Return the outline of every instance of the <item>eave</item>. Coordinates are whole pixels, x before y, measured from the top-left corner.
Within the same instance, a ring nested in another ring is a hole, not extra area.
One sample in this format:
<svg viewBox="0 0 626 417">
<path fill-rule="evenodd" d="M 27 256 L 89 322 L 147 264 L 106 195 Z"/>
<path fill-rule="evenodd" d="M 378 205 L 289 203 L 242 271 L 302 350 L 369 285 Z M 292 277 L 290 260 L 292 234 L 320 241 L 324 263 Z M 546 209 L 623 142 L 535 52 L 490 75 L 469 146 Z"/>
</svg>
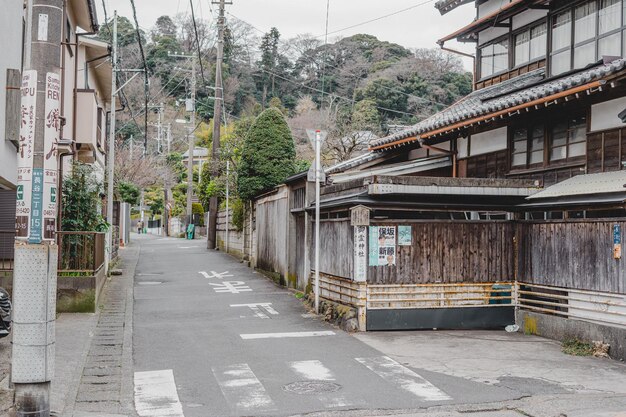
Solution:
<svg viewBox="0 0 626 417">
<path fill-rule="evenodd" d="M 441 47 L 448 41 L 455 39 L 461 42 L 472 42 L 477 40 L 479 32 L 493 27 L 519 13 L 526 9 L 547 4 L 551 0 L 514 0 L 492 13 L 482 17 L 476 20 L 462 28 L 436 41 Z"/>
<path fill-rule="evenodd" d="M 435 4 L 435 8 L 443 15 L 461 6 L 466 4 L 473 3 L 475 0 L 440 0 Z"/>
</svg>

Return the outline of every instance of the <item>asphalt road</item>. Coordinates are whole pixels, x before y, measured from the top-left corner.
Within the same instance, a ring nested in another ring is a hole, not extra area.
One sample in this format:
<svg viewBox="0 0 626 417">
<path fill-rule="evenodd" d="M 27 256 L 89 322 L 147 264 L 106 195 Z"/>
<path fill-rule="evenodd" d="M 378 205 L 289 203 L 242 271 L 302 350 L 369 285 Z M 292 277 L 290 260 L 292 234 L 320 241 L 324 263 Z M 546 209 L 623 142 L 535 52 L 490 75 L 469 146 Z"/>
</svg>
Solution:
<svg viewBox="0 0 626 417">
<path fill-rule="evenodd" d="M 353 337 L 306 313 L 303 303 L 290 292 L 276 286 L 264 277 L 222 253 L 205 250 L 204 242 L 142 236 L 138 240 L 142 248 L 135 278 L 134 337 L 135 403 L 139 416 L 196 417 L 223 416 L 278 416 L 342 410 L 415 410 L 440 404 L 460 404 L 505 401 L 523 396 L 523 390 L 494 386 L 415 368 L 394 360 Z"/>
</svg>

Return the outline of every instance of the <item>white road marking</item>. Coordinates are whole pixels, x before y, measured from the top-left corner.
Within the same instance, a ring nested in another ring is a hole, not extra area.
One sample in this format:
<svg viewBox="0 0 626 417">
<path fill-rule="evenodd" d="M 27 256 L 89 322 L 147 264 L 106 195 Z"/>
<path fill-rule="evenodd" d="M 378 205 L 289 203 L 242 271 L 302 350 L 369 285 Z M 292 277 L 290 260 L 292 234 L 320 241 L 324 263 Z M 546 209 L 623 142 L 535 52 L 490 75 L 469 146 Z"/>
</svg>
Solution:
<svg viewBox="0 0 626 417">
<path fill-rule="evenodd" d="M 336 379 L 330 370 L 319 360 L 307 360 L 305 361 L 296 361 L 288 363 L 288 364 L 293 371 L 305 380 L 320 381 L 335 381 Z M 327 408 L 353 407 L 355 404 L 347 398 L 347 394 L 342 392 L 331 392 L 319 394 L 319 400 Z"/>
<path fill-rule="evenodd" d="M 293 370 L 295 372 L 307 380 L 334 381 L 335 379 L 331 371 L 327 368 L 318 360 L 309 360 L 305 361 L 298 361 L 290 362 L 289 365 Z"/>
<path fill-rule="evenodd" d="M 310 313 L 304 313 L 306 314 L 302 314 L 300 315 L 304 318 L 316 318 L 317 316 L 316 314 Z"/>
<path fill-rule="evenodd" d="M 214 286 L 214 291 L 218 293 L 230 293 L 237 294 L 241 292 L 249 292 L 253 290 L 246 285 L 245 286 L 245 282 L 239 281 L 225 281 L 221 283 L 208 283 L 212 286 Z"/>
<path fill-rule="evenodd" d="M 241 363 L 228 366 L 218 369 L 212 367 L 212 371 L 217 381 L 224 396 L 229 404 L 235 411 L 242 412 L 248 412 L 274 408 L 273 402 L 260 382 L 250 368 L 246 363 Z"/>
<path fill-rule="evenodd" d="M 211 278 L 215 278 L 222 279 L 226 277 L 232 277 L 233 275 L 228 273 L 230 272 L 228 271 L 224 271 L 226 272 L 219 273 L 215 271 L 211 271 L 211 275 L 205 271 L 200 271 L 199 273 L 205 278 L 209 279 Z"/>
<path fill-rule="evenodd" d="M 245 334 L 240 334 L 240 337 L 245 340 L 259 339 L 276 338 L 300 338 L 307 337 L 330 336 L 335 335 L 334 331 L 313 331 L 309 332 L 296 332 L 274 333 Z"/>
<path fill-rule="evenodd" d="M 389 382 L 409 392 L 423 400 L 428 401 L 442 401 L 451 400 L 451 397 L 433 385 L 425 379 L 413 371 L 405 367 L 387 356 L 369 358 L 354 358 L 359 362 L 378 375 Z"/>
<path fill-rule="evenodd" d="M 269 319 L 268 315 L 261 311 L 261 307 L 268 313 L 272 315 L 278 315 L 279 313 L 274 309 L 271 306 L 272 303 L 253 303 L 249 304 L 231 304 L 230 307 L 248 307 L 252 310 L 256 317 L 264 319 Z"/>
<path fill-rule="evenodd" d="M 179 249 L 185 249 L 198 248 L 202 246 L 178 246 Z"/>
<path fill-rule="evenodd" d="M 157 371 L 135 372 L 134 376 L 135 394 L 135 406 L 138 415 L 142 417 L 184 417 L 182 406 L 179 400 L 172 370 L 159 370 Z"/>
</svg>

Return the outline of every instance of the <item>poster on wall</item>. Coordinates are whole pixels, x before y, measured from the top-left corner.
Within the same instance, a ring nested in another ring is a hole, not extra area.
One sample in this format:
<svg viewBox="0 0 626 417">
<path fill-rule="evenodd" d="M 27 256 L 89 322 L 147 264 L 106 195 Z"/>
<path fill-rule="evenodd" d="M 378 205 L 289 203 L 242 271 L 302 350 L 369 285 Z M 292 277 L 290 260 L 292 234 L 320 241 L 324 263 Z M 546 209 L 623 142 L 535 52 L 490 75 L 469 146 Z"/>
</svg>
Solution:
<svg viewBox="0 0 626 417">
<path fill-rule="evenodd" d="M 409 226 L 404 226 L 400 225 L 402 226 L 398 226 L 398 245 L 401 246 L 410 246 L 412 243 L 412 228 L 409 224 Z"/>
<path fill-rule="evenodd" d="M 369 226 L 369 243 L 368 247 L 369 251 L 369 266 L 378 266 L 378 226 Z"/>
<path fill-rule="evenodd" d="M 32 194 L 34 143 L 36 112 L 37 78 L 37 71 L 33 70 L 25 70 L 22 75 L 21 92 L 21 106 L 20 115 L 21 121 L 19 135 L 17 170 L 16 226 L 16 238 L 26 239 L 29 235 L 29 228 L 31 221 L 31 206 Z"/>
<path fill-rule="evenodd" d="M 367 271 L 367 226 L 356 226 L 354 229 L 354 277 L 355 281 L 362 282 L 366 281 Z"/>
<path fill-rule="evenodd" d="M 378 228 L 378 266 L 382 266 L 395 265 L 396 237 L 396 230 L 395 226 L 382 226 Z"/>
<path fill-rule="evenodd" d="M 45 120 L 44 123 L 44 171 L 43 208 L 43 240 L 55 240 L 58 195 L 57 188 L 58 164 L 58 147 L 60 132 L 60 108 L 61 86 L 60 76 L 55 73 L 47 73 L 46 80 Z"/>
</svg>

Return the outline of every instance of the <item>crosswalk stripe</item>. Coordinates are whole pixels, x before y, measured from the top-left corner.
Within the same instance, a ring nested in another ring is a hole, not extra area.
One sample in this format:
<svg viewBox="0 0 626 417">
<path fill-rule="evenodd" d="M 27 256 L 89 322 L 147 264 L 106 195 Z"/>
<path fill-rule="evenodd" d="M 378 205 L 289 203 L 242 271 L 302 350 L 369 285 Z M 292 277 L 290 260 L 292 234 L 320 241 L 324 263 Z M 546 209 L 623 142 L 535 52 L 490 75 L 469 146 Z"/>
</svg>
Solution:
<svg viewBox="0 0 626 417">
<path fill-rule="evenodd" d="M 212 371 L 217 381 L 224 396 L 231 407 L 238 411 L 245 411 L 268 409 L 272 409 L 274 406 L 273 402 L 267 393 L 264 387 L 246 363 L 241 363 L 219 368 L 212 368 Z"/>
<path fill-rule="evenodd" d="M 298 338 L 307 337 L 330 336 L 335 335 L 334 331 L 312 331 L 308 332 L 295 332 L 273 333 L 246 334 L 240 334 L 240 337 L 245 340 L 259 339 L 276 338 Z"/>
<path fill-rule="evenodd" d="M 135 372 L 134 376 L 135 394 L 135 406 L 138 415 L 142 417 L 184 417 L 182 406 L 179 399 L 172 370 L 156 370 L 158 371 Z"/>
<path fill-rule="evenodd" d="M 440 390 L 415 372 L 403 366 L 387 356 L 379 356 L 381 357 L 363 358 L 355 358 L 355 360 L 362 364 L 375 373 L 384 379 L 401 388 L 426 401 L 444 401 L 452 399 L 447 394 Z"/>
<path fill-rule="evenodd" d="M 297 374 L 305 380 L 320 381 L 335 381 L 336 379 L 332 372 L 319 360 L 305 360 L 303 361 L 294 361 L 288 363 L 289 367 Z M 319 400 L 327 408 L 353 407 L 354 403 L 348 399 L 345 393 L 341 392 L 330 392 L 319 394 Z"/>
<path fill-rule="evenodd" d="M 310 380 L 331 381 L 335 381 L 335 378 L 330 370 L 324 366 L 324 364 L 318 360 L 308 360 L 304 361 L 298 361 L 290 362 L 289 365 L 292 369 L 295 372 L 301 376 L 305 379 Z"/>
</svg>

